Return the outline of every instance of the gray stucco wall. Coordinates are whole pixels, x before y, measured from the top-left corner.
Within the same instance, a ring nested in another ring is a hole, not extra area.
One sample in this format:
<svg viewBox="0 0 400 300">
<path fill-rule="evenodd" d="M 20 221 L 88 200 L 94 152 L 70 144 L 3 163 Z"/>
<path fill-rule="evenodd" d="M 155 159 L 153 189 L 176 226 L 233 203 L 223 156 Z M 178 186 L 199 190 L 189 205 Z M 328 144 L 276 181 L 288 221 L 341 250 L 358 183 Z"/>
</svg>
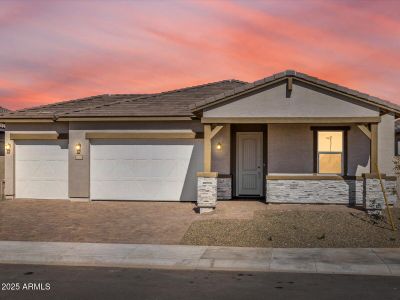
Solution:
<svg viewBox="0 0 400 300">
<path fill-rule="evenodd" d="M 387 114 L 381 116 L 381 121 L 378 126 L 378 164 L 381 172 L 390 175 L 394 175 L 394 171 L 393 169 L 394 165 L 393 161 L 395 146 L 395 132 L 394 125 L 395 119 L 393 114 Z"/>
<path fill-rule="evenodd" d="M 212 171 L 217 172 L 221 174 L 231 174 L 230 167 L 230 154 L 231 132 L 231 128 L 229 124 L 226 124 L 220 131 L 212 140 Z M 221 143 L 222 149 L 217 151 L 217 143 Z"/>
<path fill-rule="evenodd" d="M 348 134 L 348 175 L 353 176 L 360 176 L 364 173 L 370 173 L 370 140 L 356 125 L 352 125 L 349 130 L 347 134 Z"/>
<path fill-rule="evenodd" d="M 269 124 L 268 127 L 268 173 L 313 173 L 313 135 L 309 125 L 293 124 Z"/>
<path fill-rule="evenodd" d="M 90 142 L 85 137 L 85 130 L 75 130 L 76 124 L 71 122 L 70 124 L 69 139 L 69 197 L 72 198 L 89 198 L 90 190 Z M 81 144 L 81 153 L 80 157 L 76 155 L 75 145 L 79 143 Z M 82 159 L 76 159 L 77 157 Z"/>
<path fill-rule="evenodd" d="M 313 173 L 313 133 L 310 125 L 300 124 L 268 124 L 268 173 L 287 173 L 302 174 Z M 352 125 L 348 133 L 348 171 L 347 175 L 355 176 L 360 176 L 364 173 L 369 173 L 370 145 L 370 140 L 356 125 Z"/>
<path fill-rule="evenodd" d="M 352 99 L 341 96 L 298 81 L 294 81 L 293 88 L 291 95 L 287 98 L 286 91 L 286 83 L 282 82 L 263 91 L 228 103 L 208 109 L 204 113 L 204 117 L 360 117 L 379 116 L 379 112 L 377 108 Z"/>
</svg>

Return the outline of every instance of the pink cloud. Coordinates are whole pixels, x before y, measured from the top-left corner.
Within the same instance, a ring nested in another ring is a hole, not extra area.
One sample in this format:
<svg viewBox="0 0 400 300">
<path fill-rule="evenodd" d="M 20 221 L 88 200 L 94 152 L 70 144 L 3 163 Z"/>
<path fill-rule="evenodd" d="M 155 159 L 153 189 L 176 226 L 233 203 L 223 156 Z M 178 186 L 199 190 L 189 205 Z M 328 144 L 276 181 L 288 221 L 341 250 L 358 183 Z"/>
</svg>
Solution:
<svg viewBox="0 0 400 300">
<path fill-rule="evenodd" d="M 0 13 L 0 70 L 0 106 L 5 106 L 13 109 L 104 93 L 142 93 L 155 92 L 223 79 L 234 78 L 251 81 L 285 69 L 294 69 L 399 103 L 400 53 L 400 16 L 393 11 L 400 10 L 400 4 L 389 0 L 387 5 L 378 6 L 372 1 L 365 1 L 363 6 L 355 6 L 348 2 L 324 1 L 278 2 L 223 1 L 113 2 L 51 2 L 41 1 L 38 6 L 29 5 L 24 2 L 5 2 Z"/>
</svg>

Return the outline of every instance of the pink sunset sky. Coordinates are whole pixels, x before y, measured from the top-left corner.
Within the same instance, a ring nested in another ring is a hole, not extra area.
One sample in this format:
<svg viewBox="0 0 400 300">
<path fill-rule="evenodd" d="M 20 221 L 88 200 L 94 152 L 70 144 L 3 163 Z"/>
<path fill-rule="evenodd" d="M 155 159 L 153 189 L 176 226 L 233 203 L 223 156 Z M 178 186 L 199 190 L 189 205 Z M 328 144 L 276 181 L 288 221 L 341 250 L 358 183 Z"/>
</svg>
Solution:
<svg viewBox="0 0 400 300">
<path fill-rule="evenodd" d="M 400 1 L 307 1 L 303 0 L 263 1 L 43 1 L 4 1 L 0 1 L 0 105 L 12 109 L 18 109 L 53 102 L 106 93 L 141 93 L 156 92 L 198 84 L 232 78 L 253 81 L 287 69 L 293 69 L 359 90 L 400 104 Z"/>
</svg>

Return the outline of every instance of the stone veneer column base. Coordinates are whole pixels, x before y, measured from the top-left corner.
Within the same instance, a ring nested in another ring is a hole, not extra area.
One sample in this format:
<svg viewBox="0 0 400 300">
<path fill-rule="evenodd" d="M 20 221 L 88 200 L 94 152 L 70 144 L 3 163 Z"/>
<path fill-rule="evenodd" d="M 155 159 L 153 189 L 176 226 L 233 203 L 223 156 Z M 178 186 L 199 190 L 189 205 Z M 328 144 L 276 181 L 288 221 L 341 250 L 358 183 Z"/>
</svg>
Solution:
<svg viewBox="0 0 400 300">
<path fill-rule="evenodd" d="M 218 172 L 197 172 L 197 204 L 200 213 L 210 212 L 216 207 L 217 201 L 217 180 Z"/>
<path fill-rule="evenodd" d="M 211 207 L 201 207 L 200 206 L 199 211 L 200 214 L 213 212 L 215 208 Z"/>
<path fill-rule="evenodd" d="M 379 178 L 375 175 L 366 174 L 364 181 L 364 207 L 368 214 L 378 216 L 382 215 L 382 211 L 386 206 L 384 201 L 384 197 L 381 186 Z M 385 189 L 389 204 L 395 204 L 397 199 L 396 190 L 396 180 L 387 180 L 383 174 L 382 182 L 385 187 Z"/>
<path fill-rule="evenodd" d="M 91 201 L 90 198 L 78 198 L 72 197 L 74 198 L 70 198 L 68 199 L 72 202 L 89 202 Z"/>
</svg>

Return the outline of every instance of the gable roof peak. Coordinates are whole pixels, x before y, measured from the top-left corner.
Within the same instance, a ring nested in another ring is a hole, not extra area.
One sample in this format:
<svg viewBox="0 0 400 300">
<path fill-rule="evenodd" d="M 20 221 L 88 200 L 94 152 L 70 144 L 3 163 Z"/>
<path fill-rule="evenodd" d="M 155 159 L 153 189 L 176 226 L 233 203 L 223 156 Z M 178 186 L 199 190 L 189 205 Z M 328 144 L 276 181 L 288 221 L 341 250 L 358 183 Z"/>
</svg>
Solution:
<svg viewBox="0 0 400 300">
<path fill-rule="evenodd" d="M 389 101 L 364 93 L 324 80 L 290 69 L 283 71 L 236 88 L 233 91 L 222 93 L 198 102 L 191 105 L 190 108 L 192 112 L 196 112 L 205 108 L 232 98 L 233 97 L 240 96 L 251 92 L 256 89 L 263 87 L 285 79 L 285 78 L 292 77 L 302 81 L 339 94 L 354 98 L 367 103 L 387 110 L 393 112 L 400 116 L 400 106 Z"/>
</svg>

